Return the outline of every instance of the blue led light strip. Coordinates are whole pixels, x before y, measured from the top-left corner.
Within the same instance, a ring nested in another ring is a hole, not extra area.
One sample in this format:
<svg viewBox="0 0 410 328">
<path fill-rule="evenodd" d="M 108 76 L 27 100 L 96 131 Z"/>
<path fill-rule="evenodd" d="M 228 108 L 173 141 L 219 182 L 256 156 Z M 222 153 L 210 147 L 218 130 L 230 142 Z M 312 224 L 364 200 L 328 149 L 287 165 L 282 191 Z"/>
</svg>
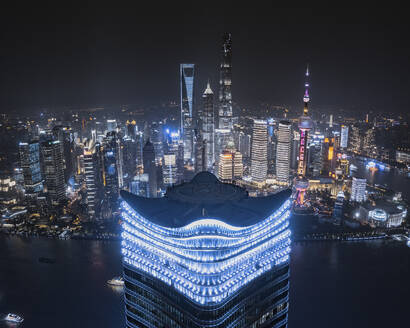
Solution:
<svg viewBox="0 0 410 328">
<path fill-rule="evenodd" d="M 122 238 L 122 247 L 123 261 L 128 265 L 142 271 L 160 280 L 173 287 L 196 303 L 209 305 L 222 302 L 240 288 L 272 268 L 289 260 L 290 246 L 289 218 L 291 201 L 287 200 L 274 214 L 254 225 L 246 227 L 234 227 L 214 218 L 201 219 L 181 228 L 168 228 L 154 224 L 140 215 L 125 202 L 122 203 L 122 216 L 124 220 Z"/>
</svg>

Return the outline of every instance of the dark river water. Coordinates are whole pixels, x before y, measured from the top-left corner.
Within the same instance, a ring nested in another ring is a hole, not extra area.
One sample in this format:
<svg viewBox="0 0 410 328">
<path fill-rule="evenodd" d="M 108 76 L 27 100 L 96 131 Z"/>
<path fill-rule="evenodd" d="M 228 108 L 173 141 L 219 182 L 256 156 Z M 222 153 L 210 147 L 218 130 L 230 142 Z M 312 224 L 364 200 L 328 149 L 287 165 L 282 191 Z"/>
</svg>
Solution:
<svg viewBox="0 0 410 328">
<path fill-rule="evenodd" d="M 358 171 L 352 172 L 352 176 L 362 178 L 366 178 L 368 183 L 373 184 L 387 185 L 392 190 L 401 192 L 403 197 L 410 201 L 410 179 L 406 177 L 406 175 L 393 168 L 389 171 L 383 170 L 371 171 L 366 168 L 365 162 L 354 160 L 351 162 L 358 167 Z"/>
<path fill-rule="evenodd" d="M 65 240 L 31 239 L 27 240 L 16 237 L 0 236 L 0 313 L 2 317 L 9 312 L 21 314 L 26 319 L 20 327 L 117 328 L 124 328 L 123 302 L 121 293 L 107 286 L 106 281 L 121 272 L 119 242 L 109 242 Z M 291 283 L 289 321 L 289 328 L 304 327 L 406 327 L 408 323 L 410 283 L 410 249 L 403 243 L 377 241 L 364 243 L 343 243 L 321 242 L 293 245 L 291 257 Z M 38 261 L 38 257 L 50 257 L 58 259 L 55 264 L 45 264 Z M 12 326 L 0 321 L 0 328 Z"/>
</svg>

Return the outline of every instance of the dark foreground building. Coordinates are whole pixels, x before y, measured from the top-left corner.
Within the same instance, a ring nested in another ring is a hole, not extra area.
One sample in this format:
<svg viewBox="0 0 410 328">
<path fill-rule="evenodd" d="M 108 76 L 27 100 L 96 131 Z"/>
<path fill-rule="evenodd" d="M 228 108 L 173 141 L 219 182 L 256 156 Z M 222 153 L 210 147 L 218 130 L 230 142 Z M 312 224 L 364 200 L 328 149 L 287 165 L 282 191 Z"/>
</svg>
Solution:
<svg viewBox="0 0 410 328">
<path fill-rule="evenodd" d="M 190 182 L 169 189 L 165 197 L 153 199 L 139 197 L 122 191 L 124 228 L 122 236 L 122 248 L 125 284 L 125 296 L 127 327 L 157 328 L 168 327 L 198 328 L 203 327 L 252 327 L 287 327 L 290 237 L 289 223 L 290 207 L 290 191 L 284 191 L 267 197 L 251 198 L 244 189 L 230 184 L 221 183 L 211 173 L 201 172 Z"/>
</svg>

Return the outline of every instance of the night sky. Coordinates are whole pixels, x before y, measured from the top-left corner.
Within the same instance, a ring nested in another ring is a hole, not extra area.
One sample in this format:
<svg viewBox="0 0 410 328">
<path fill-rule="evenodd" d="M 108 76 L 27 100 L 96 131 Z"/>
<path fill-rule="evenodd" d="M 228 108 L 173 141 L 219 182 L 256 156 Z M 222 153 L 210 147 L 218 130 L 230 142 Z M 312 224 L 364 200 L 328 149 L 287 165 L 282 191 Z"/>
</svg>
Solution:
<svg viewBox="0 0 410 328">
<path fill-rule="evenodd" d="M 197 88 L 203 90 L 209 77 L 215 92 L 217 82 L 221 34 L 225 31 L 231 32 L 233 41 L 233 99 L 242 106 L 255 107 L 264 101 L 280 105 L 299 106 L 302 101 L 304 69 L 307 61 L 311 68 L 311 86 L 312 106 L 323 109 L 354 108 L 364 112 L 371 110 L 406 112 L 410 106 L 410 39 L 408 14 L 403 8 L 379 9 L 369 8 L 276 8 L 259 5 L 257 1 L 250 2 L 248 7 L 209 1 L 193 1 L 184 5 L 170 4 L 165 6 L 154 0 L 150 6 L 134 0 L 133 6 L 122 7 L 111 1 L 111 7 L 100 2 L 68 7 L 50 8 L 33 1 L 31 7 L 2 8 L 0 15 L 0 112 L 34 106 L 58 107 L 63 105 L 126 104 L 150 105 L 178 99 L 178 83 L 179 63 L 192 62 L 198 65 Z"/>
</svg>

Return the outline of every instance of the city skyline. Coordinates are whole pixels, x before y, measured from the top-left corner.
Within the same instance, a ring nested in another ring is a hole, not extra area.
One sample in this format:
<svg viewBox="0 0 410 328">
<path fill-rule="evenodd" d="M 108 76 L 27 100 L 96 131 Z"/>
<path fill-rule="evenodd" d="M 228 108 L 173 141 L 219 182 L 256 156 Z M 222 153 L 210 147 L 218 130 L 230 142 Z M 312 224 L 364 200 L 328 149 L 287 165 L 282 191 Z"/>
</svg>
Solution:
<svg viewBox="0 0 410 328">
<path fill-rule="evenodd" d="M 312 107 L 353 108 L 365 111 L 376 110 L 399 111 L 410 104 L 405 94 L 409 86 L 408 63 L 409 46 L 401 41 L 407 34 L 401 14 L 393 9 L 368 13 L 361 8 L 332 10 L 321 8 L 277 8 L 263 7 L 246 11 L 243 7 L 225 5 L 215 12 L 211 6 L 200 13 L 187 5 L 182 12 L 177 6 L 156 11 L 161 22 L 155 27 L 148 9 L 146 17 L 130 20 L 130 16 L 137 13 L 133 11 L 126 13 L 118 9 L 111 12 L 102 5 L 86 7 L 82 13 L 77 15 L 68 10 L 63 13 L 47 7 L 37 16 L 47 15 L 41 24 L 31 18 L 32 12 L 23 10 L 18 20 L 11 20 L 13 10 L 3 12 L 11 14 L 2 20 L 3 30 L 9 32 L 2 37 L 5 50 L 1 66 L 0 85 L 3 91 L 0 101 L 2 112 L 34 106 L 58 107 L 67 105 L 79 106 L 91 104 L 133 104 L 150 105 L 178 99 L 178 83 L 175 79 L 180 62 L 196 63 L 198 74 L 197 96 L 209 77 L 214 90 L 218 86 L 220 45 L 215 42 L 225 32 L 231 32 L 233 43 L 233 92 L 235 103 L 242 107 L 258 107 L 262 102 L 297 107 L 301 81 L 300 72 L 307 62 L 315 69 L 311 78 L 315 88 L 312 98 Z M 247 16 L 246 28 L 237 23 Z M 106 24 L 98 21 L 103 17 L 109 18 Z M 182 28 L 196 24 L 199 28 Z M 270 13 L 274 14 L 273 19 L 266 19 Z M 230 10 L 236 14 L 226 15 Z M 205 20 L 212 15 L 214 20 Z"/>
<path fill-rule="evenodd" d="M 410 179 L 409 86 L 410 50 L 399 9 L 337 8 L 314 7 L 282 8 L 253 3 L 243 7 L 234 3 L 192 3 L 140 4 L 127 8 L 101 2 L 57 8 L 38 5 L 0 11 L 0 207 L 0 326 L 55 327 L 199 328 L 376 327 L 402 326 L 406 319 L 406 293 L 409 288 L 410 250 Z M 374 309 L 384 302 L 383 310 L 374 315 Z"/>
</svg>

